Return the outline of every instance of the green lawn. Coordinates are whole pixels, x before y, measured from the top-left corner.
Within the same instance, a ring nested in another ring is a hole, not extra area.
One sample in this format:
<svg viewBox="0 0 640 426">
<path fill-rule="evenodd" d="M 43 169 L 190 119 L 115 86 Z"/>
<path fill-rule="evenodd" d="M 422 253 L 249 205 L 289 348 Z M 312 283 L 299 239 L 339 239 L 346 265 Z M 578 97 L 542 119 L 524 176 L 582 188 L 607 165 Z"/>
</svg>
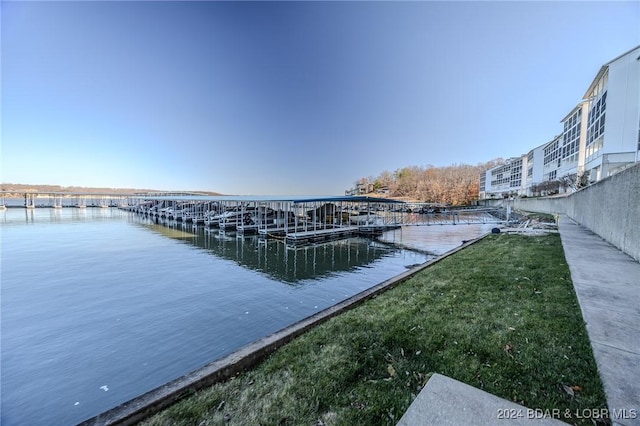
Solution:
<svg viewBox="0 0 640 426">
<path fill-rule="evenodd" d="M 395 425 L 434 371 L 531 408 L 566 411 L 606 408 L 606 402 L 558 234 L 535 237 L 499 234 L 492 235 L 424 270 L 397 287 L 313 329 L 280 349 L 253 370 L 206 389 L 161 412 L 144 423 L 151 425 L 215 425 L 219 424 L 282 425 Z M 592 424 L 589 419 L 569 423 Z"/>
</svg>

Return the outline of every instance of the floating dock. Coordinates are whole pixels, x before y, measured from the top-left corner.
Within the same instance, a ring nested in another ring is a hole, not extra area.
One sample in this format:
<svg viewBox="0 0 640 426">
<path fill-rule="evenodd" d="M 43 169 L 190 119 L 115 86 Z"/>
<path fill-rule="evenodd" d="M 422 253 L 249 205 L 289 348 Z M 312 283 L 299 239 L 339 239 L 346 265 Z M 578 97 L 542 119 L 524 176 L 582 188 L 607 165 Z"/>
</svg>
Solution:
<svg viewBox="0 0 640 426">
<path fill-rule="evenodd" d="M 362 196 L 292 197 L 164 195 L 150 194 L 132 196 L 127 201 L 125 209 L 146 217 L 157 223 L 173 222 L 193 223 L 193 227 L 218 228 L 223 231 L 235 232 L 239 235 L 257 234 L 265 238 L 276 238 L 284 240 L 288 244 L 302 244 L 341 238 L 357 235 L 376 235 L 387 229 L 400 227 L 401 210 L 393 207 L 404 202 L 388 199 Z"/>
<path fill-rule="evenodd" d="M 284 196 L 211 196 L 187 194 L 151 194 L 130 196 L 120 207 L 148 218 L 154 222 L 168 224 L 179 222 L 194 229 L 202 227 L 206 230 L 214 228 L 240 236 L 257 234 L 264 238 L 275 238 L 292 245 L 312 243 L 358 235 L 377 236 L 386 231 L 404 226 L 504 223 L 495 214 L 495 208 L 454 209 L 443 206 L 424 203 L 407 203 L 396 200 L 364 196 L 330 196 L 324 197 Z"/>
</svg>

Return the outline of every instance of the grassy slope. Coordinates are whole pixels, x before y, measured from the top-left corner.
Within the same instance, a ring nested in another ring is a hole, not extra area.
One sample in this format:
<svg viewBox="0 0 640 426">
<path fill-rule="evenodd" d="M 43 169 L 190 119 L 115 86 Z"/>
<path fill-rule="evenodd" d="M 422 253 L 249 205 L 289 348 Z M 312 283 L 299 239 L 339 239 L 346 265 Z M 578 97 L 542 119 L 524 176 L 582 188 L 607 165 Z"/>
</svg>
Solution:
<svg viewBox="0 0 640 426">
<path fill-rule="evenodd" d="M 606 403 L 558 234 L 539 237 L 493 235 L 429 268 L 398 287 L 314 329 L 281 349 L 254 370 L 200 392 L 151 418 L 147 423 L 156 425 L 271 424 L 311 425 L 316 424 L 364 425 L 396 423 L 433 372 L 438 372 L 531 408 L 568 410 L 604 408 Z M 563 386 L 574 387 L 574 397 Z"/>
</svg>

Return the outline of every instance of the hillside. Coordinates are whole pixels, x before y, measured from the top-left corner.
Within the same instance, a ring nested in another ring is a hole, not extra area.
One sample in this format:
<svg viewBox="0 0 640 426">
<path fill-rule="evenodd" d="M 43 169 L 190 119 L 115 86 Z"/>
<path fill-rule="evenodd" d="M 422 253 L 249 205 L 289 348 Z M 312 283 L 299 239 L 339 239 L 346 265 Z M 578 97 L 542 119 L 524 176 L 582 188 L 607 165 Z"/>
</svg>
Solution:
<svg viewBox="0 0 640 426">
<path fill-rule="evenodd" d="M 376 177 L 361 178 L 354 183 L 355 188 L 346 192 L 358 194 L 369 193 L 385 194 L 385 196 L 406 201 L 413 201 L 448 204 L 456 206 L 469 204 L 477 200 L 480 188 L 480 174 L 504 161 L 499 158 L 485 163 L 481 163 L 475 166 L 464 164 L 454 164 L 446 167 L 422 166 L 410 166 L 399 169 L 394 172 L 384 171 Z"/>
<path fill-rule="evenodd" d="M 69 186 L 34 184 L 25 184 L 3 183 L 0 186 L 0 190 L 6 193 L 13 194 L 22 194 L 28 192 L 48 192 L 91 193 L 126 194 L 153 192 L 192 192 L 204 195 L 224 195 L 216 192 L 206 191 L 191 191 L 187 190 L 181 191 L 169 191 L 154 189 L 120 188 L 92 187 Z"/>
</svg>

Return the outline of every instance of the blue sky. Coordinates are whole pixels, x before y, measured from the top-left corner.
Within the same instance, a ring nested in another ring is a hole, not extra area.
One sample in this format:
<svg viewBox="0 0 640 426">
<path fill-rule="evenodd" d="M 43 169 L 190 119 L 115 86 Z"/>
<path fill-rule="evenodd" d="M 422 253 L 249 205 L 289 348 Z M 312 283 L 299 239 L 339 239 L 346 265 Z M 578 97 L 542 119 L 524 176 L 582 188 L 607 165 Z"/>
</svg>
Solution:
<svg viewBox="0 0 640 426">
<path fill-rule="evenodd" d="M 561 131 L 560 120 L 576 105 L 602 65 L 640 43 L 640 2 L 54 2 L 1 2 L 2 113 L 1 181 L 17 183 L 216 191 L 229 194 L 340 194 L 357 179 L 408 166 L 470 164 L 519 155 L 549 140 Z"/>
</svg>

